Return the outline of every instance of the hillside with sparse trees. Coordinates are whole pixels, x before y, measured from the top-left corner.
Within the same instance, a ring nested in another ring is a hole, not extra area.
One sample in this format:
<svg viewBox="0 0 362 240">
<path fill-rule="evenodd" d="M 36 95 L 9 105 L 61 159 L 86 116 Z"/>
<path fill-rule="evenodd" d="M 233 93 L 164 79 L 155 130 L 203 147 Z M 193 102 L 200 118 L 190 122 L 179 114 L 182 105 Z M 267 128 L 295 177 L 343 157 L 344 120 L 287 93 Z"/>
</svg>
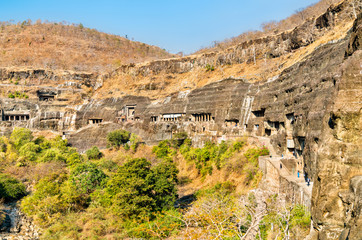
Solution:
<svg viewBox="0 0 362 240">
<path fill-rule="evenodd" d="M 95 29 L 85 27 L 81 24 L 70 24 L 65 22 L 55 23 L 39 20 L 35 22 L 28 20 L 19 23 L 7 22 L 0 22 L 0 67 L 13 67 L 55 69 L 95 72 L 106 72 L 115 68 L 122 64 L 135 63 L 144 61 L 168 58 L 174 56 L 165 50 L 158 47 L 127 39 L 128 36 L 122 37 L 115 35 L 100 32 Z"/>
</svg>

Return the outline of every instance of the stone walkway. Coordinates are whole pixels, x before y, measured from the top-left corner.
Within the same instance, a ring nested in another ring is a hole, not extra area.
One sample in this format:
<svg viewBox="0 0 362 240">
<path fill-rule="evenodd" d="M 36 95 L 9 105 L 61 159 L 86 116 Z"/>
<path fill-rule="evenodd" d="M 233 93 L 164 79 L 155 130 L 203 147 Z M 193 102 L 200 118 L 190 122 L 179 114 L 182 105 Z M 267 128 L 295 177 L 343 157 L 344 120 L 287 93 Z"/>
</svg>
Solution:
<svg viewBox="0 0 362 240">
<path fill-rule="evenodd" d="M 274 167 L 278 169 L 280 176 L 281 176 L 287 179 L 288 181 L 297 183 L 304 191 L 309 196 L 311 197 L 312 194 L 313 182 L 310 182 L 309 186 L 308 187 L 307 183 L 304 178 L 302 172 L 299 177 L 298 179 L 297 172 L 294 173 L 294 174 L 289 171 L 281 161 L 284 158 L 278 157 L 274 158 L 273 157 L 270 161 L 274 166 Z M 280 169 L 280 164 L 282 164 L 282 169 Z"/>
<path fill-rule="evenodd" d="M 286 158 L 278 157 L 273 157 L 271 158 L 269 157 L 264 159 L 271 163 L 278 172 L 280 176 L 284 178 L 290 182 L 294 182 L 295 183 L 302 189 L 303 189 L 304 194 L 306 194 L 311 199 L 312 194 L 313 182 L 310 182 L 309 186 L 308 187 L 307 183 L 304 178 L 302 172 L 299 177 L 298 179 L 297 172 L 294 173 L 294 174 L 290 172 L 287 168 L 282 162 L 282 160 L 286 160 Z M 280 168 L 280 164 L 282 164 L 282 168 Z"/>
</svg>

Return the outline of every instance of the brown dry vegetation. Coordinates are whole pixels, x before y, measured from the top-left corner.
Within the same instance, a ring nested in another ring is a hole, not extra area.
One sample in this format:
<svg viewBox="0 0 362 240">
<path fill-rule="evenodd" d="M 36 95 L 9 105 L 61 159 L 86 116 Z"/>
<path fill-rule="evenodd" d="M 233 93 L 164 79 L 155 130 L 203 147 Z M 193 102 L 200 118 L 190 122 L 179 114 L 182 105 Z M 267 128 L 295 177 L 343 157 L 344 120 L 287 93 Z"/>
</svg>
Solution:
<svg viewBox="0 0 362 240">
<path fill-rule="evenodd" d="M 118 74 L 104 81 L 103 87 L 96 91 L 95 98 L 107 98 L 111 93 L 113 96 L 134 95 L 140 95 L 158 99 L 169 95 L 174 92 L 191 90 L 205 86 L 207 84 L 221 80 L 230 77 L 240 78 L 245 79 L 250 82 L 255 82 L 266 81 L 271 78 L 278 75 L 284 70 L 299 62 L 306 60 L 315 49 L 322 45 L 334 40 L 338 40 L 344 38 L 353 24 L 353 20 L 351 19 L 348 21 L 339 23 L 330 30 L 325 33 L 323 37 L 314 40 L 314 42 L 305 47 L 300 48 L 294 51 L 275 58 L 271 58 L 265 59 L 265 54 L 256 55 L 256 62 L 244 62 L 240 64 L 236 64 L 220 66 L 215 67 L 215 71 L 208 71 L 204 68 L 196 68 L 192 71 L 180 74 L 169 74 L 162 72 L 158 74 L 150 74 L 147 76 L 119 72 Z"/>
<path fill-rule="evenodd" d="M 343 39 L 348 33 L 353 24 L 357 12 L 361 11 L 362 5 L 358 0 L 331 1 L 323 0 L 305 9 L 278 23 L 273 24 L 274 28 L 270 27 L 264 29 L 265 31 L 252 36 L 245 32 L 246 38 L 240 37 L 237 41 L 229 42 L 225 42 L 225 47 L 211 48 L 186 57 L 180 58 L 180 64 L 205 59 L 211 56 L 226 55 L 233 52 L 238 48 L 246 49 L 244 45 L 249 48 L 253 46 L 253 42 L 264 41 L 275 37 L 279 37 L 284 34 L 289 35 L 294 33 L 299 34 L 304 33 L 304 41 L 309 42 L 305 45 L 283 53 L 276 57 L 268 57 L 268 51 L 272 51 L 267 44 L 258 48 L 253 56 L 249 53 L 244 62 L 231 64 L 217 64 L 217 57 L 212 64 L 213 70 L 209 71 L 206 67 L 198 66 L 194 67 L 191 71 L 187 71 L 182 73 L 173 72 L 168 69 L 161 71 L 157 71 L 157 64 L 153 64 L 148 62 L 136 64 L 122 70 L 118 69 L 111 74 L 109 78 L 105 79 L 103 87 L 96 91 L 94 97 L 97 98 L 107 98 L 111 93 L 113 96 L 136 95 L 146 96 L 156 99 L 165 97 L 175 92 L 191 90 L 205 86 L 207 84 L 227 78 L 240 78 L 252 83 L 259 82 L 264 82 L 280 75 L 284 70 L 297 63 L 306 60 L 314 51 L 318 47 L 329 42 Z M 326 9 L 331 12 L 337 11 L 342 6 L 346 6 L 342 13 L 338 13 L 338 20 L 328 27 L 324 28 L 322 31 L 316 27 L 316 18 L 320 17 L 324 14 Z M 167 60 L 161 60 L 160 66 L 165 65 Z M 153 72 L 153 65 L 156 65 L 156 73 Z M 251 39 L 255 39 L 252 41 L 247 41 Z M 177 62 L 173 65 L 177 66 Z M 136 72 L 140 69 L 140 73 Z"/>
<path fill-rule="evenodd" d="M 82 25 L 70 25 L 66 23 L 57 23 L 41 22 L 39 19 L 35 24 L 29 20 L 21 23 L 13 24 L 9 22 L 0 22 L 0 67 L 13 67 L 11 66 L 34 68 L 59 69 L 80 71 L 103 72 L 111 70 L 122 64 L 132 63 L 158 59 L 169 58 L 173 55 L 158 47 L 148 45 L 143 43 L 132 41 L 119 36 L 103 33 L 93 29 L 87 28 Z"/>
<path fill-rule="evenodd" d="M 228 159 L 221 169 L 214 168 L 211 175 L 203 176 L 199 174 L 194 162 L 189 162 L 180 154 L 176 155 L 174 160 L 179 170 L 179 183 L 178 193 L 180 197 L 191 194 L 193 194 L 199 190 L 212 187 L 219 183 L 229 183 L 233 186 L 235 186 L 234 193 L 240 195 L 247 194 L 252 189 L 257 187 L 262 178 L 262 174 L 259 172 L 252 181 L 248 183 L 246 171 L 247 161 L 245 154 L 248 150 L 257 147 L 261 147 L 265 144 L 255 139 L 244 137 L 235 141 L 244 141 L 246 144 L 241 151 L 234 153 L 230 159 Z"/>
</svg>

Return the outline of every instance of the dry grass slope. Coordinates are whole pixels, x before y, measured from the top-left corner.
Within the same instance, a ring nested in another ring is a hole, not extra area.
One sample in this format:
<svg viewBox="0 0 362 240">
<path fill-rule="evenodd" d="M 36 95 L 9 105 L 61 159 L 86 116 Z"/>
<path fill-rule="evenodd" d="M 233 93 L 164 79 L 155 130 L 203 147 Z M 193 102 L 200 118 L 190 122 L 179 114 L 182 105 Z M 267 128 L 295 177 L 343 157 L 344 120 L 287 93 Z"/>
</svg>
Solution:
<svg viewBox="0 0 362 240">
<path fill-rule="evenodd" d="M 94 29 L 87 28 L 82 25 L 71 25 L 64 23 L 43 23 L 38 20 L 35 24 L 29 20 L 21 23 L 13 24 L 6 22 L 0 22 L 0 67 L 13 67 L 11 66 L 34 68 L 57 69 L 94 72 L 103 72 L 111 70 L 122 64 L 133 63 L 172 57 L 173 55 L 158 47 L 149 45 L 142 43 L 129 40 L 125 38 L 100 32 Z"/>
</svg>

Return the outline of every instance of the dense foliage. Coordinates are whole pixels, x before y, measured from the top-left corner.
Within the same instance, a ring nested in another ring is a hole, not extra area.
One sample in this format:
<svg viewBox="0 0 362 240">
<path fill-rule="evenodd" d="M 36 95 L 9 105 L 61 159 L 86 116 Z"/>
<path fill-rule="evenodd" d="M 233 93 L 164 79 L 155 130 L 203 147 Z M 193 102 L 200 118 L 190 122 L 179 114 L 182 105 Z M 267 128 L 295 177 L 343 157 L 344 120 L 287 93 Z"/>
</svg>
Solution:
<svg viewBox="0 0 362 240">
<path fill-rule="evenodd" d="M 90 159 L 99 159 L 103 156 L 102 152 L 97 148 L 99 147 L 93 146 L 92 148 L 87 150 L 86 153 L 86 154 L 89 160 Z"/>
<path fill-rule="evenodd" d="M 128 131 L 122 130 L 116 130 L 109 133 L 108 133 L 107 137 L 107 141 L 109 146 L 118 148 L 119 147 L 124 144 L 125 144 L 129 141 L 130 137 L 130 133 Z"/>
<path fill-rule="evenodd" d="M 43 237 L 47 239 L 78 238 L 80 229 L 84 229 L 85 225 L 81 223 L 73 223 L 75 214 L 86 217 L 87 220 L 102 225 L 91 230 L 92 236 L 103 236 L 106 229 L 114 229 L 116 238 L 134 237 L 151 238 L 158 236 L 166 237 L 181 227 L 180 213 L 174 209 L 174 204 L 177 197 L 177 177 L 178 171 L 171 158 L 159 157 L 155 164 L 144 158 L 126 158 L 121 162 L 117 163 L 110 159 L 105 158 L 102 152 L 96 147 L 87 150 L 84 155 L 80 154 L 60 137 L 49 139 L 42 137 L 34 138 L 30 130 L 21 128 L 15 128 L 9 139 L 5 137 L 0 138 L 0 154 L 2 166 L 14 166 L 17 173 L 27 169 L 46 172 L 30 176 L 36 184 L 32 193 L 21 200 L 21 208 L 23 212 L 34 219 L 37 224 L 46 230 Z M 4 174 L 0 174 L 0 197 L 6 201 L 16 200 L 26 195 L 25 185 L 16 179 Z M 108 134 L 108 140 L 111 146 L 117 149 L 129 142 L 131 146 L 130 156 L 136 151 L 141 141 L 139 137 L 124 130 L 116 130 Z M 102 211 L 102 219 L 92 213 Z M 46 169 L 42 167 L 57 166 L 57 169 Z"/>
<path fill-rule="evenodd" d="M 185 162 L 199 172 L 198 176 L 203 179 L 210 177 L 217 171 L 228 171 L 237 173 L 244 178 L 240 183 L 250 187 L 255 186 L 261 173 L 258 169 L 258 157 L 269 153 L 265 147 L 251 147 L 243 140 L 230 141 L 217 144 L 208 141 L 202 148 L 194 148 L 185 133 L 174 134 L 173 139 L 162 141 L 152 149 L 153 154 L 149 153 L 140 158 L 138 149 L 148 149 L 139 146 L 142 141 L 139 137 L 122 130 L 116 130 L 108 135 L 113 147 L 102 153 L 97 147 L 93 147 L 83 154 L 79 153 L 60 137 L 49 139 L 42 137 L 34 138 L 30 130 L 19 128 L 15 128 L 10 138 L 0 137 L 0 163 L 2 168 L 34 185 L 32 191 L 28 196 L 23 183 L 8 174 L 0 174 L 0 197 L 6 201 L 21 199 L 21 208 L 24 213 L 34 219 L 35 223 L 44 229 L 43 239 L 103 239 L 109 236 L 113 239 L 140 238 L 147 239 L 163 239 L 178 236 L 182 238 L 203 239 L 219 237 L 232 239 L 243 235 L 252 224 L 254 217 L 248 210 L 256 208 L 255 197 L 242 198 L 234 192 L 237 186 L 233 180 L 220 183 L 197 191 L 194 196 L 196 200 L 184 210 L 173 206 L 184 206 L 177 201 L 177 190 L 179 171 L 176 166 L 177 159 L 184 158 Z M 303 236 L 310 223 L 310 216 L 307 210 L 300 206 L 292 206 L 282 209 L 275 199 L 270 199 L 268 211 L 263 217 L 258 238 L 267 239 L 276 235 L 285 236 L 284 229 L 288 226 L 290 236 Z"/>
<path fill-rule="evenodd" d="M 2 174 L 0 174 L 0 199 L 7 201 L 20 199 L 21 197 L 25 196 L 26 192 L 25 185 L 16 179 L 12 177 Z"/>
</svg>

